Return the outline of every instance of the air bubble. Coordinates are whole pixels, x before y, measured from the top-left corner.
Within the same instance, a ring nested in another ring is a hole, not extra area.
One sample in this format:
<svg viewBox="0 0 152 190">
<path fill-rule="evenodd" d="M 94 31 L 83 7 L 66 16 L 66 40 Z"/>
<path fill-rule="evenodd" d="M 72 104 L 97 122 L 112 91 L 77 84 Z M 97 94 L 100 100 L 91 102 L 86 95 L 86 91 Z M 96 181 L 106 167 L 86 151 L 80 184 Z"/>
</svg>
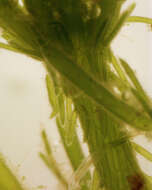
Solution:
<svg viewBox="0 0 152 190">
<path fill-rule="evenodd" d="M 96 17 L 99 17 L 101 13 L 101 9 L 102 8 L 98 7 L 96 9 Z"/>
<path fill-rule="evenodd" d="M 121 94 L 121 93 L 117 87 L 113 87 L 114 92 L 119 95 Z"/>
<path fill-rule="evenodd" d="M 55 140 L 57 141 L 54 141 L 53 146 L 53 151 L 56 152 L 57 152 L 57 148 L 58 149 L 60 145 L 60 141 L 59 140 Z"/>
<path fill-rule="evenodd" d="M 22 7 L 24 6 L 23 1 L 22 0 L 18 0 L 19 5 Z"/>
</svg>

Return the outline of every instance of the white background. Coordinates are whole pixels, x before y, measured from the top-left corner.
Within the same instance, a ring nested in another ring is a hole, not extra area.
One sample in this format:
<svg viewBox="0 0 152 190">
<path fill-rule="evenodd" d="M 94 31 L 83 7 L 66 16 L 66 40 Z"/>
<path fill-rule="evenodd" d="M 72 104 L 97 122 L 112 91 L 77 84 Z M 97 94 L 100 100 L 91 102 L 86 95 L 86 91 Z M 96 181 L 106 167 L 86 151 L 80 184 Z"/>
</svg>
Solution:
<svg viewBox="0 0 152 190">
<path fill-rule="evenodd" d="M 36 186 L 43 185 L 45 190 L 60 189 L 54 177 L 45 167 L 39 158 L 37 153 L 41 150 L 43 152 L 43 148 L 40 137 L 40 132 L 42 128 L 46 128 L 54 148 L 57 159 L 64 173 L 69 177 L 71 173 L 71 171 L 68 165 L 64 159 L 61 160 L 64 156 L 59 144 L 59 138 L 55 127 L 55 123 L 49 119 L 51 109 L 48 102 L 47 93 L 45 86 L 45 76 L 46 72 L 41 63 L 35 61 L 25 56 L 6 51 L 0 49 L 0 152 L 7 158 L 9 166 L 12 168 L 16 175 L 20 176 L 26 176 L 26 178 L 23 182 L 26 186 L 36 190 Z M 129 26 L 125 26 L 113 44 L 113 48 L 116 54 L 127 60 L 134 69 L 139 79 L 150 96 L 152 97 L 152 88 L 151 84 L 152 76 L 152 58 L 151 54 L 152 46 L 152 32 L 150 26 L 143 24 L 130 24 Z M 150 0 L 138 0 L 136 9 L 132 15 L 145 16 L 152 16 L 150 9 L 152 9 L 152 5 Z M 139 160 L 144 170 L 152 176 L 152 164 L 139 156 Z M 136 140 L 147 148 L 152 152 L 151 143 L 147 142 L 142 136 L 136 138 Z"/>
</svg>

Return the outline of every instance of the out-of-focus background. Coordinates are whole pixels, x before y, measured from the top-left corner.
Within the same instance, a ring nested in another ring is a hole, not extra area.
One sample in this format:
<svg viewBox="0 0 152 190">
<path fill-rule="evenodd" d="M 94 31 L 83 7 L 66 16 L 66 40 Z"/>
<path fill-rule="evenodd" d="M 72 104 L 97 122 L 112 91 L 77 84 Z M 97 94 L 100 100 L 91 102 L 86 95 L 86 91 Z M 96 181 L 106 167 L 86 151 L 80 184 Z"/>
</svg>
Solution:
<svg viewBox="0 0 152 190">
<path fill-rule="evenodd" d="M 60 146 L 60 139 L 57 132 L 54 121 L 49 119 L 51 109 L 49 105 L 45 83 L 45 78 L 46 72 L 41 63 L 22 55 L 21 55 L 0 49 L 0 151 L 6 158 L 10 167 L 11 167 L 17 176 L 20 176 L 20 178 L 27 187 L 31 187 L 31 189 L 35 189 L 39 188 L 47 190 L 54 189 L 60 189 L 55 178 L 47 169 L 39 158 L 37 153 L 43 149 L 42 142 L 41 143 L 40 133 L 43 128 L 46 128 L 58 161 L 65 174 L 69 177 L 71 173 L 70 167 L 69 167 L 62 149 Z M 113 43 L 113 48 L 116 55 L 120 55 L 122 58 L 126 59 L 135 71 L 138 77 L 148 94 L 152 97 L 152 88 L 151 84 L 152 76 L 152 57 L 151 53 L 152 47 L 152 30 L 151 26 L 143 24 L 134 24 L 132 23 L 124 27 L 118 37 Z M 144 16 L 148 16 L 152 17 L 152 13 L 150 10 L 152 7 L 152 2 L 149 0 L 137 0 L 137 5 L 133 15 Z M 145 172 L 152 175 L 152 164 L 138 155 L 139 161 Z M 152 152 L 152 142 L 148 142 L 144 137 L 140 136 L 135 139 L 136 141 Z M 126 6 L 131 3 L 131 0 L 125 5 Z"/>
</svg>

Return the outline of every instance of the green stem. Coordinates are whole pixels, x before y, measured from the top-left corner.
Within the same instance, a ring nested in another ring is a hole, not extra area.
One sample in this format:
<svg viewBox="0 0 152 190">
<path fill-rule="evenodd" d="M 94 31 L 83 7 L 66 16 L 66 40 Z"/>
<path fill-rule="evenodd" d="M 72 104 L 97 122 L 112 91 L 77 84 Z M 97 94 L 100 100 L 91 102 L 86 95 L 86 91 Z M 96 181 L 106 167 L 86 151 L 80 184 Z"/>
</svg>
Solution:
<svg viewBox="0 0 152 190">
<path fill-rule="evenodd" d="M 68 156 L 68 158 L 70 161 L 72 167 L 74 171 L 77 169 L 83 160 L 84 158 L 84 154 L 83 156 L 82 150 L 79 143 L 77 135 L 75 129 L 74 130 L 74 134 L 75 134 L 72 141 L 70 145 L 68 144 L 67 144 L 66 140 L 66 136 L 64 127 L 60 124 L 58 117 L 56 120 L 58 129 L 62 140 L 62 142 L 64 146 L 64 148 Z M 70 135 L 69 133 L 68 135 Z"/>
<path fill-rule="evenodd" d="M 92 157 L 93 162 L 98 173 L 100 180 L 100 185 L 102 185 L 108 190 L 131 190 L 131 185 L 128 180 L 130 178 L 137 175 L 143 176 L 139 168 L 130 142 L 129 141 L 129 136 L 127 139 L 127 134 L 123 128 L 122 124 L 120 124 L 116 121 L 108 114 L 103 110 L 99 108 L 96 108 L 94 104 L 92 104 L 90 100 L 86 98 L 87 97 L 79 99 L 75 100 L 74 99 L 74 103 L 79 116 L 82 128 L 84 132 L 85 141 L 88 143 L 90 153 Z M 126 140 L 119 144 L 111 143 L 122 137 L 122 136 L 126 136 Z"/>
<path fill-rule="evenodd" d="M 35 50 L 26 49 L 21 46 L 16 47 L 18 46 L 15 46 L 11 45 L 13 46 L 3 43 L 0 42 L 0 48 L 4 49 L 18 53 L 25 54 L 39 61 L 41 61 L 41 57 L 39 56 L 38 52 L 34 51 Z"/>
<path fill-rule="evenodd" d="M 78 169 L 85 157 L 81 148 L 77 134 L 76 129 L 77 125 L 76 120 L 76 114 L 72 109 L 72 101 L 61 94 L 59 95 L 55 92 L 55 88 L 54 83 L 49 76 L 48 74 L 46 77 L 46 82 L 48 93 L 49 101 L 52 106 L 53 110 L 53 114 L 55 112 L 57 116 L 56 118 L 56 122 L 57 126 L 61 139 L 64 149 L 71 164 L 74 173 L 77 169 Z M 89 178 L 91 177 L 89 172 L 87 172 L 83 180 L 84 183 L 81 186 L 81 190 L 88 190 L 88 186 L 86 182 L 91 179 Z M 44 133 L 43 135 L 43 139 L 47 151 L 50 155 L 50 149 L 49 145 L 45 139 L 46 139 Z M 65 98 L 62 98 L 62 102 L 60 99 L 61 96 Z"/>
<path fill-rule="evenodd" d="M 55 175 L 59 181 L 65 188 L 66 190 L 68 188 L 68 184 L 65 179 L 62 175 L 58 167 L 58 165 L 54 159 L 53 161 L 51 157 L 51 159 L 46 156 L 42 153 L 39 153 L 40 158 L 41 158 L 50 171 L 53 171 L 53 175 L 54 173 Z"/>
<path fill-rule="evenodd" d="M 127 22 L 138 22 L 136 23 L 140 22 L 138 23 L 152 24 L 152 19 L 151 18 L 136 16 L 130 16 L 127 20 Z"/>
<path fill-rule="evenodd" d="M 122 59 L 120 59 L 121 64 L 129 78 L 132 82 L 134 86 L 142 97 L 146 100 L 148 101 L 148 98 L 145 92 L 137 78 L 134 72 L 131 68 L 127 62 Z"/>
<path fill-rule="evenodd" d="M 127 19 L 131 13 L 134 9 L 135 8 L 135 4 L 133 3 L 125 12 L 124 10 L 124 14 L 123 12 L 120 18 L 116 24 L 113 30 L 112 31 L 104 41 L 104 43 L 103 41 L 104 46 L 108 46 L 116 36 L 124 24 L 124 23 Z"/>
<path fill-rule="evenodd" d="M 18 181 L 16 177 L 7 166 L 4 160 L 0 154 L 0 189 L 3 190 L 25 190 L 22 186 Z"/>
<path fill-rule="evenodd" d="M 59 169 L 58 164 L 55 159 L 52 153 L 51 146 L 48 140 L 46 132 L 43 130 L 41 134 L 45 149 L 46 155 L 42 153 L 39 153 L 39 155 L 40 157 L 48 168 L 48 170 L 49 168 L 61 183 L 64 187 L 67 187 L 68 185 L 65 178 L 64 177 L 60 171 L 60 167 Z"/>
<path fill-rule="evenodd" d="M 69 103 L 68 98 L 64 98 L 63 101 L 64 102 L 58 103 L 60 102 L 59 99 L 60 99 L 59 95 L 55 92 L 55 88 L 54 83 L 51 79 L 49 75 L 47 75 L 46 78 L 46 84 L 48 92 L 49 102 L 53 109 L 53 112 L 55 112 L 57 116 L 56 118 L 56 122 L 59 133 L 62 140 L 62 143 L 70 161 L 72 167 L 74 171 L 76 170 L 84 159 L 85 158 L 82 151 L 79 141 L 76 131 L 77 124 L 76 121 L 73 123 L 74 126 L 68 126 L 69 124 L 72 125 L 72 116 L 73 116 L 72 105 L 73 104 Z M 72 127 L 71 128 L 70 134 L 66 132 L 68 127 Z M 68 142 L 67 139 L 68 136 L 72 136 L 72 139 L 69 140 L 72 142 Z M 65 106 L 65 104 L 70 104 L 67 106 Z M 64 117 L 61 119 L 62 114 Z"/>
<path fill-rule="evenodd" d="M 148 160 L 152 162 L 152 153 L 151 153 L 141 146 L 133 142 L 132 143 L 133 148 L 137 151 L 135 152 L 138 152 L 140 154 Z"/>
</svg>

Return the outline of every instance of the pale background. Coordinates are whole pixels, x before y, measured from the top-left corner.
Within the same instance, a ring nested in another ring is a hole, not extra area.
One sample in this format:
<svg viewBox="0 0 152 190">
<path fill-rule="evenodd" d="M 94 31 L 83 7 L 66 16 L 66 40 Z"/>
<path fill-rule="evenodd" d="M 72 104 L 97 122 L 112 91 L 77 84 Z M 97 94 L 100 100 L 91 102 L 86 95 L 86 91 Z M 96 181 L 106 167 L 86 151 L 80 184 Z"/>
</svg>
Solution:
<svg viewBox="0 0 152 190">
<path fill-rule="evenodd" d="M 65 174 L 69 177 L 71 173 L 71 171 L 68 165 L 64 159 L 63 153 L 60 147 L 59 142 L 60 140 L 56 130 L 54 121 L 49 119 L 51 109 L 48 102 L 45 84 L 45 76 L 46 72 L 41 63 L 35 61 L 25 56 L 6 51 L 0 49 L 0 152 L 7 158 L 9 166 L 13 169 L 16 175 L 21 177 L 26 175 L 26 178 L 23 182 L 26 186 L 35 189 L 40 185 L 44 185 L 44 190 L 60 189 L 55 178 L 46 168 L 36 153 L 43 149 L 42 143 L 40 137 L 40 132 L 42 128 L 46 128 L 52 143 L 58 161 Z M 121 32 L 118 38 L 114 41 L 113 45 L 116 55 L 121 55 L 121 57 L 125 58 L 134 69 L 139 79 L 150 96 L 152 97 L 152 88 L 151 84 L 152 76 L 152 58 L 151 54 L 152 44 L 152 32 L 150 26 L 143 24 L 130 24 L 129 26 L 125 26 Z M 137 0 L 138 4 L 133 14 L 133 15 L 148 16 L 152 17 L 152 4 L 151 0 Z M 152 175 L 152 164 L 139 156 L 139 160 L 145 172 Z M 141 136 L 135 139 L 151 151 L 152 151 L 152 142 L 146 142 L 148 141 Z"/>
</svg>

